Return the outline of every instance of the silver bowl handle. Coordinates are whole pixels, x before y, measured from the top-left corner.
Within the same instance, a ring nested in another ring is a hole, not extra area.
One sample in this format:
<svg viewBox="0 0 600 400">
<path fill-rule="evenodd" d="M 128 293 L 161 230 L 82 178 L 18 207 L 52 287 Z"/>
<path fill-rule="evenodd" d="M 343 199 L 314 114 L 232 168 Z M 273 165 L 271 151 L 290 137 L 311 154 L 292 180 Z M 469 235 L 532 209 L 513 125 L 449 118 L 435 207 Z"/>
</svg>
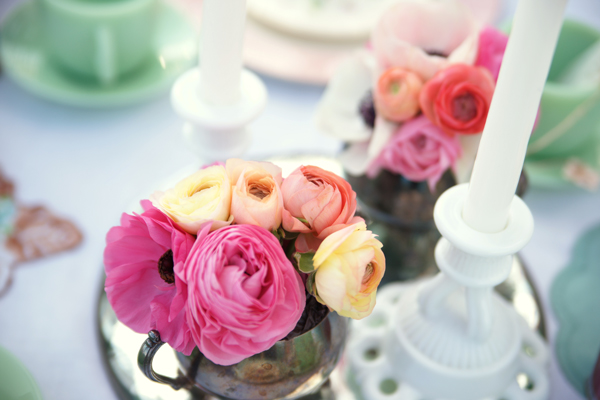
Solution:
<svg viewBox="0 0 600 400">
<path fill-rule="evenodd" d="M 189 380 L 184 375 L 180 375 L 176 378 L 171 378 L 157 373 L 153 370 L 152 363 L 155 355 L 165 342 L 161 340 L 159 332 L 155 330 L 153 330 L 148 333 L 148 337 L 142 345 L 138 353 L 138 366 L 147 378 L 153 381 L 171 386 L 174 390 L 178 390 L 189 385 Z"/>
</svg>

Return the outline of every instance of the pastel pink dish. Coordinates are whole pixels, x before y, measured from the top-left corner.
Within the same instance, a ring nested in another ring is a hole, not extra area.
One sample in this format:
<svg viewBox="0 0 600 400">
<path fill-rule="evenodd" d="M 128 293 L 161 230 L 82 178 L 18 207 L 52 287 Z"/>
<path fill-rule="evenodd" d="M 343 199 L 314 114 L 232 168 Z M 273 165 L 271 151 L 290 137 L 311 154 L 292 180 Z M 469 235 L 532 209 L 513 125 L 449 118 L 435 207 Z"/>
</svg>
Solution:
<svg viewBox="0 0 600 400">
<path fill-rule="evenodd" d="M 214 363 L 222 365 L 232 365 L 270 348 L 289 333 L 295 326 L 303 311 L 306 300 L 304 284 L 298 273 L 287 258 L 279 242 L 271 232 L 255 225 L 232 225 L 209 233 L 210 226 L 206 226 L 201 230 L 185 264 L 185 281 L 188 297 L 187 319 L 195 342 L 201 352 Z"/>
<path fill-rule="evenodd" d="M 144 210 L 142 214 L 122 214 L 120 226 L 112 227 L 106 236 L 107 243 L 104 253 L 105 272 L 107 276 L 105 286 L 108 299 L 119 320 L 136 332 L 146 334 L 153 329 L 160 331 L 162 338 L 176 350 L 189 355 L 195 346 L 185 316 L 185 307 L 187 296 L 180 274 L 187 256 L 193 246 L 195 238 L 175 225 L 172 220 L 146 200 L 141 203 Z"/>
</svg>

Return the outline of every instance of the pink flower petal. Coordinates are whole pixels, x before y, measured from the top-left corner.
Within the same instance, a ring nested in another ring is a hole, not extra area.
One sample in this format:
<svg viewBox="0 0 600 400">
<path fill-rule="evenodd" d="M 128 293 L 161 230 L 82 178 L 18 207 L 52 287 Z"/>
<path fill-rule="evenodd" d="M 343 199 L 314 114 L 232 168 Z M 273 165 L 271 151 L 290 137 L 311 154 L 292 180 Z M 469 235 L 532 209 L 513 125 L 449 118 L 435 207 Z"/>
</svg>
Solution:
<svg viewBox="0 0 600 400">
<path fill-rule="evenodd" d="M 303 311 L 306 302 L 303 281 L 286 257 L 280 244 L 273 234 L 261 227 L 252 225 L 233 225 L 215 231 L 196 241 L 184 266 L 185 280 L 188 290 L 186 317 L 193 338 L 200 351 L 213 362 L 222 365 L 230 365 L 268 349 L 277 341 L 286 336 L 294 327 Z"/>
<path fill-rule="evenodd" d="M 108 299 L 120 321 L 135 331 L 141 333 L 146 333 L 152 329 L 158 329 L 162 338 L 177 350 L 189 354 L 195 346 L 185 319 L 185 305 L 187 294 L 178 275 L 178 270 L 190 251 L 194 242 L 194 237 L 181 230 L 166 215 L 146 202 L 142 202 L 145 212 L 140 215 L 123 215 L 120 226 L 112 228 L 107 235 L 107 245 L 104 253 L 105 271 L 107 275 L 105 286 Z M 172 250 L 174 266 L 174 283 L 169 283 L 162 278 L 159 272 L 159 261 L 168 250 Z"/>
</svg>

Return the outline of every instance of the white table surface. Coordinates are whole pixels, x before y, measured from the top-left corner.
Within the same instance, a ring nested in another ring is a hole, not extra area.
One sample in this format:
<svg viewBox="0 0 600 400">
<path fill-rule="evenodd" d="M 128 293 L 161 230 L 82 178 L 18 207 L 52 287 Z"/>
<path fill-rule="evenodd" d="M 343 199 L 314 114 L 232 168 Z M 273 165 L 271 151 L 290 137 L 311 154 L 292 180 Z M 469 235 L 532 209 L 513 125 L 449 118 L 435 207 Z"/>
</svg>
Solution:
<svg viewBox="0 0 600 400">
<path fill-rule="evenodd" d="M 0 79 L 0 166 L 16 183 L 16 198 L 27 204 L 45 204 L 57 213 L 75 221 L 85 235 L 82 245 L 75 250 L 21 266 L 16 272 L 15 281 L 7 295 L 0 299 L 0 345 L 7 348 L 25 363 L 39 384 L 46 400 L 90 399 L 112 400 L 117 399 L 102 368 L 95 335 L 95 307 L 102 276 L 101 262 L 105 235 L 109 228 L 118 223 L 119 214 L 139 196 L 180 169 L 199 162 L 186 148 L 180 134 L 181 122 L 171 109 L 167 96 L 140 105 L 119 110 L 103 111 L 79 109 L 54 104 L 34 97 L 1 74 Z M 581 191 L 558 192 L 531 190 L 526 198 L 536 220 L 536 229 L 532 240 L 522 253 L 540 292 L 552 342 L 557 330 L 556 320 L 549 304 L 548 294 L 553 278 L 568 262 L 573 244 L 579 235 L 600 222 L 600 193 L 592 194 Z M 323 89 L 264 78 L 271 97 L 267 109 L 254 126 L 255 140 L 247 156 L 255 157 L 292 152 L 335 154 L 340 143 L 318 134 L 310 119 Z M 567 14 L 600 28 L 600 0 L 571 0 Z M 554 359 L 550 369 L 553 400 L 565 400 L 582 398 L 568 385 Z M 514 12 L 516 0 L 506 1 L 503 14 L 506 19 Z M 16 0 L 0 0 L 1 18 Z"/>
</svg>

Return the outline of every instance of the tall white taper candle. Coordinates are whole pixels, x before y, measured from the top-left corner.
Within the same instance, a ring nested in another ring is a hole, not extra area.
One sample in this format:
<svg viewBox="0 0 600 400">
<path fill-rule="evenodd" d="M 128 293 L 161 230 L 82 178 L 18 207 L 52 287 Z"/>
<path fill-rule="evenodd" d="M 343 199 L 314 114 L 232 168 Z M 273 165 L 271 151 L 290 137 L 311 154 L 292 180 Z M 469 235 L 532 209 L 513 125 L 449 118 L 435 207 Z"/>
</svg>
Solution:
<svg viewBox="0 0 600 400">
<path fill-rule="evenodd" d="M 480 232 L 492 233 L 502 231 L 507 225 L 510 205 L 513 199 L 524 162 L 528 141 L 533 128 L 542 93 L 562 24 L 564 11 L 567 0 L 520 0 L 515 15 L 509 41 L 504 57 L 499 77 L 478 151 L 463 212 L 463 217 L 466 223 Z"/>
<path fill-rule="evenodd" d="M 201 96 L 207 103 L 218 106 L 235 104 L 240 97 L 240 79 L 242 67 L 242 59 L 244 31 L 246 16 L 246 0 L 203 0 L 202 13 L 201 41 L 200 46 Z"/>
</svg>

